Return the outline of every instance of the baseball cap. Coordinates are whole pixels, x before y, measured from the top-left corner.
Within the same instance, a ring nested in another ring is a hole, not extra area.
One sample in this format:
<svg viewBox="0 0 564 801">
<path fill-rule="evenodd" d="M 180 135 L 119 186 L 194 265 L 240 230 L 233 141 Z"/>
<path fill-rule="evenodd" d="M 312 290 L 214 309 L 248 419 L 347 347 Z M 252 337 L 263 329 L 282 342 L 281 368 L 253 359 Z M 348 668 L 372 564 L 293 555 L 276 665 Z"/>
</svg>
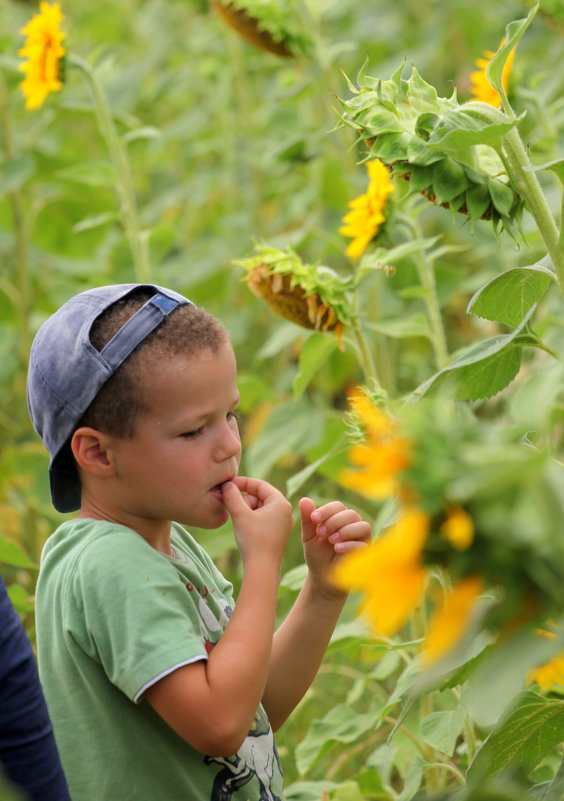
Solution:
<svg viewBox="0 0 564 801">
<path fill-rule="evenodd" d="M 70 449 L 65 446 L 83 415 L 102 387 L 131 353 L 140 346 L 150 333 L 157 328 L 174 309 L 181 305 L 191 304 L 190 300 L 172 290 L 151 284 L 121 284 L 94 288 L 74 296 L 45 321 L 36 334 L 31 348 L 27 384 L 27 402 L 33 426 L 43 441 L 50 455 L 50 488 L 53 505 L 59 512 L 71 512 L 80 508 L 81 496 L 80 481 Z M 109 307 L 138 289 L 152 290 L 154 294 L 132 316 L 99 352 L 90 341 L 90 331 L 95 320 Z"/>
</svg>

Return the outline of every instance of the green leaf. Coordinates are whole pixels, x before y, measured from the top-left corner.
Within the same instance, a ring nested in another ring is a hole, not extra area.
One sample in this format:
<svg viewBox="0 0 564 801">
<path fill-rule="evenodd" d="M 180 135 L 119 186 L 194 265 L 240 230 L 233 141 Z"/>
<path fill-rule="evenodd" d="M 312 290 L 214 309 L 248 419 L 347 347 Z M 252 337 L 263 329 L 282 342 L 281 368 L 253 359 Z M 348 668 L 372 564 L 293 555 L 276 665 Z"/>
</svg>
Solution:
<svg viewBox="0 0 564 801">
<path fill-rule="evenodd" d="M 110 186 L 114 184 L 115 180 L 115 175 L 112 167 L 109 163 L 104 161 L 96 162 L 84 162 L 77 162 L 77 163 L 60 170 L 55 173 L 57 177 L 63 180 L 81 184 L 92 187 L 99 186 Z"/>
<path fill-rule="evenodd" d="M 555 776 L 546 789 L 545 793 L 542 797 L 542 801 L 561 801 L 564 796 L 564 759 L 563 759 Z"/>
<path fill-rule="evenodd" d="M 36 569 L 36 566 L 17 545 L 4 537 L 0 534 L 0 562 L 11 566 Z"/>
<path fill-rule="evenodd" d="M 431 334 L 427 317 L 423 314 L 415 314 L 409 317 L 390 319 L 368 324 L 367 327 L 392 338 L 421 337 L 430 337 Z"/>
<path fill-rule="evenodd" d="M 358 275 L 377 269 L 381 269 L 386 266 L 392 266 L 403 259 L 433 247 L 437 241 L 442 237 L 435 236 L 433 237 L 414 239 L 389 249 L 383 248 L 379 248 L 373 252 L 363 257 L 357 270 Z"/>
<path fill-rule="evenodd" d="M 402 792 L 396 797 L 396 801 L 411 801 L 419 789 L 420 788 L 423 775 L 423 770 L 421 761 L 417 758 L 409 765 L 406 773 Z"/>
<path fill-rule="evenodd" d="M 0 180 L 0 197 L 6 194 L 16 191 L 32 176 L 35 171 L 35 160 L 28 154 L 23 154 L 4 163 L 2 167 L 2 176 Z"/>
<path fill-rule="evenodd" d="M 524 691 L 519 694 L 510 714 L 501 720 L 488 737 L 469 768 L 468 775 L 469 784 L 479 781 L 485 776 L 492 776 L 512 765 L 519 765 L 530 771 L 543 760 L 545 756 L 560 744 L 564 739 L 564 701 L 546 698 L 532 691 Z"/>
<path fill-rule="evenodd" d="M 546 291 L 551 281 L 556 280 L 553 271 L 545 267 L 541 262 L 532 266 L 510 269 L 494 278 L 476 292 L 469 303 L 467 311 L 480 317 L 499 322 L 515 327 L 519 326 L 532 307 L 539 302 Z"/>
<path fill-rule="evenodd" d="M 303 775 L 310 769 L 322 751 L 328 746 L 337 742 L 348 744 L 354 742 L 378 723 L 380 712 L 377 708 L 370 713 L 360 714 L 350 707 L 343 704 L 331 709 L 322 719 L 314 720 L 306 736 L 298 745 L 295 752 L 296 763 L 299 773 Z"/>
<path fill-rule="evenodd" d="M 308 781 L 294 782 L 285 788 L 285 796 L 287 801 L 320 801 L 324 790 L 330 792 L 338 786 L 335 782 L 324 780 L 322 781 Z"/>
<path fill-rule="evenodd" d="M 265 477 L 280 457 L 288 453 L 301 454 L 316 445 L 322 437 L 324 425 L 324 416 L 315 410 L 311 410 L 300 404 L 291 404 L 274 409 L 259 437 L 246 449 L 246 468 L 250 474 L 261 477 Z"/>
<path fill-rule="evenodd" d="M 516 125 L 517 121 L 504 120 L 496 123 L 487 122 L 483 119 L 478 119 L 465 111 L 463 106 L 460 110 L 450 112 L 443 117 L 427 143 L 429 148 L 455 154 L 460 151 L 479 144 L 499 149 L 503 136 Z"/>
<path fill-rule="evenodd" d="M 509 23 L 506 28 L 505 40 L 503 44 L 491 60 L 488 66 L 486 73 L 487 78 L 502 98 L 502 103 L 504 108 L 508 108 L 507 96 L 503 86 L 502 77 L 504 67 L 511 52 L 517 45 L 523 35 L 531 23 L 539 8 L 538 2 L 531 10 L 526 18 Z"/>
<path fill-rule="evenodd" d="M 34 611 L 34 601 L 33 599 L 24 588 L 17 584 L 12 584 L 7 589 L 7 593 L 16 611 L 20 613 L 26 613 Z"/>
<path fill-rule="evenodd" d="M 447 384 L 456 400 L 477 400 L 491 397 L 510 383 L 519 371 L 523 345 L 536 345 L 536 339 L 528 336 L 522 338 L 524 330 L 536 307 L 533 306 L 521 323 L 511 334 L 498 336 L 473 344 L 444 368 L 429 379 L 414 392 L 415 396 L 419 397 L 431 392 L 435 392 Z"/>
<path fill-rule="evenodd" d="M 288 479 L 286 483 L 286 494 L 288 499 L 292 497 L 303 485 L 310 477 L 316 473 L 319 467 L 338 453 L 343 452 L 347 449 L 347 438 L 343 437 L 328 451 L 312 463 L 308 465 Z"/>
<path fill-rule="evenodd" d="M 117 212 L 106 212 L 96 215 L 87 217 L 74 225 L 72 229 L 73 233 L 78 233 L 96 228 L 108 223 L 113 222 L 119 219 Z"/>
<path fill-rule="evenodd" d="M 421 722 L 420 730 L 423 740 L 435 749 L 449 756 L 453 756 L 457 740 L 463 729 L 466 710 L 462 704 L 459 704 L 456 709 L 434 712 L 426 716 Z"/>
<path fill-rule="evenodd" d="M 540 165 L 524 167 L 525 172 L 531 172 L 535 173 L 540 171 L 544 171 L 548 170 L 554 172 L 558 177 L 560 181 L 564 184 L 564 159 L 557 159 Z"/>
<path fill-rule="evenodd" d="M 293 394 L 294 400 L 298 400 L 314 376 L 337 346 L 337 339 L 333 336 L 328 336 L 320 334 L 314 334 L 304 341 L 299 361 L 299 371 L 293 383 Z"/>
<path fill-rule="evenodd" d="M 494 207 L 503 218 L 509 216 L 514 200 L 514 194 L 510 187 L 506 184 L 496 179 L 490 177 L 488 180 L 488 187 Z"/>
</svg>

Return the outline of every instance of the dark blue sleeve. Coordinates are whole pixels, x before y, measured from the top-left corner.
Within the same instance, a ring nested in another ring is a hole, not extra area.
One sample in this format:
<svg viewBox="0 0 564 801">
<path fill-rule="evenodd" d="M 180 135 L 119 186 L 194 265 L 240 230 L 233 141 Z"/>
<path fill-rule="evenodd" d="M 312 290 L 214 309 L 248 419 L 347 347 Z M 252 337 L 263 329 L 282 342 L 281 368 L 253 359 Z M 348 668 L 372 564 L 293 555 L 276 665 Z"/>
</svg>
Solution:
<svg viewBox="0 0 564 801">
<path fill-rule="evenodd" d="M 9 779 L 15 784 L 25 790 L 32 801 L 71 801 L 56 745 L 31 645 L 20 620 L 6 592 L 3 580 L 0 575 L 0 761 Z"/>
</svg>

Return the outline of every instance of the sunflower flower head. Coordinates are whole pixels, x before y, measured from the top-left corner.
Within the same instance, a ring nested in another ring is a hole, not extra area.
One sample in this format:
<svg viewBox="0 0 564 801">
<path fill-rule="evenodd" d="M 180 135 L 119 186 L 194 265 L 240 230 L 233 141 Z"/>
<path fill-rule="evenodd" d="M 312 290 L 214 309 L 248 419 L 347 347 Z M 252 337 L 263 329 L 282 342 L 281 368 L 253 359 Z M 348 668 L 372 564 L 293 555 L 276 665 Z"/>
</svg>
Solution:
<svg viewBox="0 0 564 801">
<path fill-rule="evenodd" d="M 482 591 L 482 580 L 472 575 L 463 580 L 444 596 L 432 619 L 423 645 L 422 656 L 424 666 L 428 668 L 448 654 L 461 640 L 469 627 L 479 596 Z"/>
<path fill-rule="evenodd" d="M 466 550 L 471 546 L 474 538 L 474 525 L 472 519 L 465 510 L 460 507 L 454 507 L 448 510 L 445 520 L 441 526 L 440 531 L 446 538 L 454 548 L 461 551 Z"/>
<path fill-rule="evenodd" d="M 399 435 L 396 422 L 382 409 L 374 404 L 364 392 L 355 391 L 350 397 L 349 402 L 354 415 L 360 422 L 365 433 L 362 441 L 354 443 L 348 453 L 348 460 L 351 466 L 341 471 L 339 481 L 342 485 L 359 493 L 372 500 L 381 500 L 396 495 L 400 489 L 400 477 L 403 470 L 410 465 L 411 444 L 407 439 Z"/>
<path fill-rule="evenodd" d="M 528 684 L 537 683 L 542 691 L 545 692 L 552 690 L 556 685 L 564 686 L 564 652 L 559 652 L 548 662 L 536 668 L 532 669 L 528 672 L 527 681 Z"/>
<path fill-rule="evenodd" d="M 18 67 L 26 76 L 20 85 L 26 100 L 26 108 L 30 110 L 41 106 L 47 95 L 62 88 L 61 73 L 61 61 L 66 53 L 62 44 L 65 34 L 61 31 L 60 24 L 64 18 L 59 3 L 50 4 L 42 0 L 39 13 L 34 16 L 20 32 L 27 37 L 23 47 L 17 54 L 27 60 Z"/>
<path fill-rule="evenodd" d="M 495 54 L 491 51 L 485 51 L 482 57 L 478 58 L 475 63 L 478 69 L 472 73 L 470 78 L 471 86 L 470 91 L 475 100 L 486 103 L 495 107 L 501 107 L 501 95 L 494 88 L 489 81 L 487 77 L 487 69 L 491 60 Z M 505 92 L 507 93 L 511 71 L 515 52 L 514 48 L 510 53 L 503 68 L 502 77 L 502 82 Z"/>
<path fill-rule="evenodd" d="M 409 508 L 382 536 L 369 546 L 349 553 L 338 562 L 331 574 L 332 582 L 340 589 L 360 592 L 363 596 L 362 613 L 367 617 L 377 634 L 391 636 L 401 629 L 420 602 L 423 594 L 425 573 L 421 560 L 421 554 L 429 529 L 429 518 L 424 512 L 416 508 Z"/>
<path fill-rule="evenodd" d="M 386 220 L 383 212 L 388 196 L 392 193 L 393 187 L 386 168 L 380 159 L 367 162 L 367 166 L 369 178 L 369 185 L 366 193 L 358 197 L 349 203 L 350 210 L 343 218 L 344 225 L 339 229 L 340 233 L 353 239 L 346 249 L 346 255 L 353 259 L 360 258 L 368 245 L 378 232 L 380 225 Z"/>
</svg>

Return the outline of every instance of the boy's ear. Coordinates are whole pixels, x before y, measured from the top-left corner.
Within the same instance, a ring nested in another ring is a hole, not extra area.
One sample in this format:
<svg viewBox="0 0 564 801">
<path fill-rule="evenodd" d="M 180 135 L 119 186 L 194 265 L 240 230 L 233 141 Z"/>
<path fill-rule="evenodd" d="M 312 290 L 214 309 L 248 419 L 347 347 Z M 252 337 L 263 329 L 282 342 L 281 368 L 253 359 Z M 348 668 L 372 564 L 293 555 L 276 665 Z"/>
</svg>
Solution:
<svg viewBox="0 0 564 801">
<path fill-rule="evenodd" d="M 109 439 L 107 435 L 91 427 L 80 427 L 74 433 L 71 440 L 71 449 L 78 466 L 84 471 L 97 476 L 103 477 L 111 475 L 113 471 L 112 459 L 109 450 Z"/>
</svg>

